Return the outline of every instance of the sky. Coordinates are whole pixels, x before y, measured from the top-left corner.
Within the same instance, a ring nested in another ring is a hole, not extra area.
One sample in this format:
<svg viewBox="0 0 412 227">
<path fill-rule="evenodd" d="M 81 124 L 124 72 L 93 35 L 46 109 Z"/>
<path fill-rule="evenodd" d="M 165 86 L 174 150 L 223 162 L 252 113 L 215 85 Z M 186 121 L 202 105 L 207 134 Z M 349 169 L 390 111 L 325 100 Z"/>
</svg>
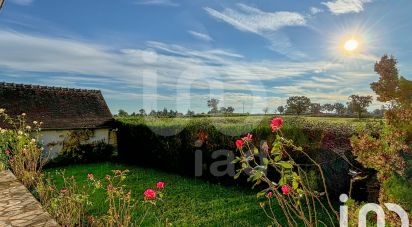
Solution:
<svg viewBox="0 0 412 227">
<path fill-rule="evenodd" d="M 408 0 L 254 0 L 244 1 L 222 0 L 120 0 L 116 1 L 102 0 L 7 0 L 0 14 L 0 81 L 29 84 L 95 89 L 101 90 L 112 112 L 116 113 L 120 108 L 133 113 L 144 107 L 147 111 L 167 108 L 186 113 L 188 109 L 199 113 L 209 111 L 205 101 L 213 97 L 220 100 L 219 106 L 233 106 L 237 112 L 261 113 L 264 106 L 273 112 L 277 106 L 285 104 L 288 96 L 303 95 L 320 104 L 340 102 L 346 103 L 351 94 L 374 95 L 368 84 L 379 79 L 373 70 L 374 64 L 383 54 L 393 54 L 398 60 L 400 73 L 408 79 L 412 79 L 412 1 Z M 342 48 L 347 39 L 355 39 L 359 44 L 359 49 L 350 53 Z M 371 108 L 379 107 L 382 103 L 374 102 Z"/>
</svg>

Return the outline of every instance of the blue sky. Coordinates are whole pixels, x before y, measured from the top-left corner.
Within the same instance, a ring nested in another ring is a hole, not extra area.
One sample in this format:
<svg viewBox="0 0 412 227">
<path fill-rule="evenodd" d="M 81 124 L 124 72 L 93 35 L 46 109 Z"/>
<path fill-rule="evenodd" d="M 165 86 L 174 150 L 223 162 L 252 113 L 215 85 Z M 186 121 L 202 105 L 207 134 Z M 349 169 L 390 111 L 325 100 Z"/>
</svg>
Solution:
<svg viewBox="0 0 412 227">
<path fill-rule="evenodd" d="M 147 110 L 169 108 L 185 112 L 190 109 L 200 112 L 207 111 L 206 100 L 211 97 L 221 99 L 221 106 L 234 106 L 237 112 L 241 112 L 244 103 L 246 112 L 260 113 L 266 105 L 272 111 L 279 105 L 283 105 L 288 96 L 305 95 L 318 103 L 345 102 L 350 94 L 373 95 L 368 84 L 378 79 L 373 70 L 373 63 L 386 53 L 395 55 L 398 59 L 401 74 L 410 79 L 412 74 L 412 15 L 412 0 L 325 0 L 321 1 L 305 0 L 204 1 L 182 0 L 125 0 L 113 1 L 103 0 L 73 1 L 53 0 L 6 0 L 6 5 L 0 15 L 0 81 L 80 88 L 101 89 L 113 113 L 121 108 L 131 112 L 143 107 Z M 342 50 L 343 42 L 354 37 L 360 44 L 357 52 L 349 54 Z M 372 108 L 377 107 L 381 104 L 375 102 Z"/>
</svg>

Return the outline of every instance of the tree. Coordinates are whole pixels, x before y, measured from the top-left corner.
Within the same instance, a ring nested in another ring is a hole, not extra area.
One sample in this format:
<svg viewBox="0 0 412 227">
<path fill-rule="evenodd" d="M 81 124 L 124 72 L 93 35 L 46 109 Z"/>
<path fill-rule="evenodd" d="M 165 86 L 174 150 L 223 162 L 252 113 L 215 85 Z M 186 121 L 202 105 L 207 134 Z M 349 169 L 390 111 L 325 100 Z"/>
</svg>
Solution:
<svg viewBox="0 0 412 227">
<path fill-rule="evenodd" d="M 227 111 L 226 107 L 221 107 L 220 110 L 221 113 L 227 113 Z"/>
<path fill-rule="evenodd" d="M 0 0 L 0 11 L 2 9 L 5 1 L 4 0 Z"/>
<path fill-rule="evenodd" d="M 372 103 L 372 96 L 364 96 L 356 95 L 352 95 L 349 97 L 348 108 L 349 108 L 354 112 L 358 114 L 358 117 L 360 120 L 362 113 L 367 111 L 367 107 Z"/>
<path fill-rule="evenodd" d="M 213 98 L 207 101 L 207 106 L 211 109 L 210 112 L 211 113 L 217 113 L 218 111 L 218 105 L 220 101 L 217 99 Z"/>
<path fill-rule="evenodd" d="M 383 102 L 390 102 L 392 107 L 396 104 L 403 106 L 407 108 L 411 107 L 412 103 L 412 81 L 408 80 L 403 77 L 398 75 L 398 70 L 396 66 L 397 60 L 392 56 L 384 55 L 379 62 L 375 63 L 375 72 L 380 75 L 379 81 L 371 83 L 371 89 L 378 95 L 377 100 Z"/>
<path fill-rule="evenodd" d="M 298 115 L 299 115 L 305 112 L 309 109 L 311 102 L 309 98 L 305 96 L 291 96 L 293 97 L 289 97 L 287 101 L 287 107 L 288 111 L 289 111 Z"/>
<path fill-rule="evenodd" d="M 334 110 L 334 105 L 327 103 L 323 105 L 322 106 L 322 110 L 328 112 L 333 112 Z"/>
<path fill-rule="evenodd" d="M 316 115 L 321 113 L 321 109 L 322 109 L 320 104 L 318 103 L 312 103 L 310 106 L 310 110 L 311 114 L 315 114 Z"/>
<path fill-rule="evenodd" d="M 377 109 L 373 110 L 372 114 L 375 116 L 382 117 L 383 115 L 383 110 L 381 109 Z"/>
<path fill-rule="evenodd" d="M 118 114 L 119 117 L 125 117 L 130 115 L 124 110 L 122 109 L 119 109 Z"/>
<path fill-rule="evenodd" d="M 228 106 L 226 110 L 228 114 L 229 112 L 230 114 L 234 112 L 235 111 L 234 107 L 230 106 L 229 107 Z"/>
<path fill-rule="evenodd" d="M 284 106 L 279 106 L 277 109 L 277 111 L 281 114 L 283 114 L 285 110 Z"/>
<path fill-rule="evenodd" d="M 370 84 L 372 90 L 378 95 L 377 100 L 383 102 L 393 101 L 393 100 L 397 99 L 397 93 L 399 89 L 399 78 L 398 71 L 396 67 L 397 61 L 393 56 L 384 55 L 380 60 L 380 61 L 375 63 L 374 69 L 376 73 L 380 75 L 379 82 L 374 82 Z"/>
<path fill-rule="evenodd" d="M 186 114 L 188 116 L 194 116 L 195 114 L 195 112 L 190 110 L 188 110 Z"/>
<path fill-rule="evenodd" d="M 335 103 L 334 105 L 334 109 L 336 113 L 337 114 L 339 115 L 343 115 L 344 114 L 346 109 L 344 104 L 340 103 Z"/>
<path fill-rule="evenodd" d="M 269 110 L 269 108 L 267 107 L 265 107 L 262 109 L 265 115 L 266 115 Z"/>
<path fill-rule="evenodd" d="M 139 112 L 141 116 L 145 116 L 146 114 L 145 110 L 143 108 L 139 110 Z"/>
</svg>

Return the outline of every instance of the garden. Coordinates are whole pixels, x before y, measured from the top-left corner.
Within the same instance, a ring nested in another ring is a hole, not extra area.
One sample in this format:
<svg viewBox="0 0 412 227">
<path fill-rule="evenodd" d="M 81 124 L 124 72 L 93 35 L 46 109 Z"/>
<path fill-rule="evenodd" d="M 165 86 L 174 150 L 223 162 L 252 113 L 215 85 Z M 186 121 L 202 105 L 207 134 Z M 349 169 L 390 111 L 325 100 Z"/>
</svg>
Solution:
<svg viewBox="0 0 412 227">
<path fill-rule="evenodd" d="M 114 120 L 117 131 L 117 148 L 110 148 L 97 143 L 92 146 L 86 146 L 79 140 L 63 149 L 62 157 L 50 161 L 40 141 L 42 122 L 27 122 L 25 113 L 15 117 L 7 115 L 7 110 L 0 108 L 0 117 L 11 127 L 0 130 L 0 170 L 10 169 L 58 223 L 64 226 L 295 226 L 322 226 L 355 225 L 364 221 L 371 225 L 383 223 L 371 213 L 363 221 L 358 214 L 364 204 L 373 202 L 379 204 L 396 203 L 410 214 L 412 210 L 412 198 L 408 192 L 411 188 L 412 162 L 410 151 L 412 138 L 412 82 L 398 76 L 395 58 L 384 56 L 374 67 L 379 76 L 379 81 L 372 83 L 371 87 L 380 101 L 389 103 L 383 119 L 330 118 L 281 115 L 222 117 L 170 118 L 146 117 L 119 117 Z M 387 224 L 399 225 L 401 218 L 396 213 L 385 210 Z M 342 212 L 342 207 L 349 208 L 345 216 Z"/>
</svg>

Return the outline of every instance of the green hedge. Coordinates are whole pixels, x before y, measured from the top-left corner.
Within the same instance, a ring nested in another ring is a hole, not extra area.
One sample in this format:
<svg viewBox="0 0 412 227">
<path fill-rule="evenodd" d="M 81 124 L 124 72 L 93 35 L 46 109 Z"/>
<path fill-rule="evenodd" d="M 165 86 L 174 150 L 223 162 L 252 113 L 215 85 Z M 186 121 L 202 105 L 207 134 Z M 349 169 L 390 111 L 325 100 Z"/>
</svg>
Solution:
<svg viewBox="0 0 412 227">
<path fill-rule="evenodd" d="M 118 131 L 118 151 L 119 159 L 127 163 L 158 168 L 183 175 L 195 176 L 195 156 L 196 150 L 202 150 L 203 166 L 203 173 L 202 178 L 224 184 L 243 184 L 243 180 L 233 180 L 232 176 L 217 177 L 213 176 L 207 171 L 212 163 L 216 160 L 211 157 L 212 152 L 219 150 L 226 150 L 235 151 L 234 141 L 241 136 L 230 136 L 240 132 L 244 134 L 251 132 L 257 146 L 263 140 L 272 141 L 274 136 L 269 126 L 269 117 L 257 122 L 247 123 L 231 122 L 231 118 L 223 120 L 222 124 L 216 123 L 216 119 L 204 118 L 181 122 L 177 121 L 170 122 L 152 121 L 146 122 L 142 119 L 117 119 L 116 124 Z M 350 166 L 347 161 L 355 165 L 356 163 L 351 155 L 349 138 L 354 134 L 354 127 L 341 124 L 328 124 L 318 121 L 313 122 L 297 118 L 299 119 L 288 119 L 282 130 L 285 136 L 294 140 L 296 144 L 301 145 L 311 157 L 321 164 L 326 174 L 329 189 L 335 194 L 347 193 L 350 179 L 348 174 Z M 308 162 L 304 157 L 298 154 L 293 154 L 300 163 Z M 200 135 L 207 135 L 207 140 L 200 146 L 198 139 Z M 307 166 L 308 170 L 315 167 Z"/>
</svg>

